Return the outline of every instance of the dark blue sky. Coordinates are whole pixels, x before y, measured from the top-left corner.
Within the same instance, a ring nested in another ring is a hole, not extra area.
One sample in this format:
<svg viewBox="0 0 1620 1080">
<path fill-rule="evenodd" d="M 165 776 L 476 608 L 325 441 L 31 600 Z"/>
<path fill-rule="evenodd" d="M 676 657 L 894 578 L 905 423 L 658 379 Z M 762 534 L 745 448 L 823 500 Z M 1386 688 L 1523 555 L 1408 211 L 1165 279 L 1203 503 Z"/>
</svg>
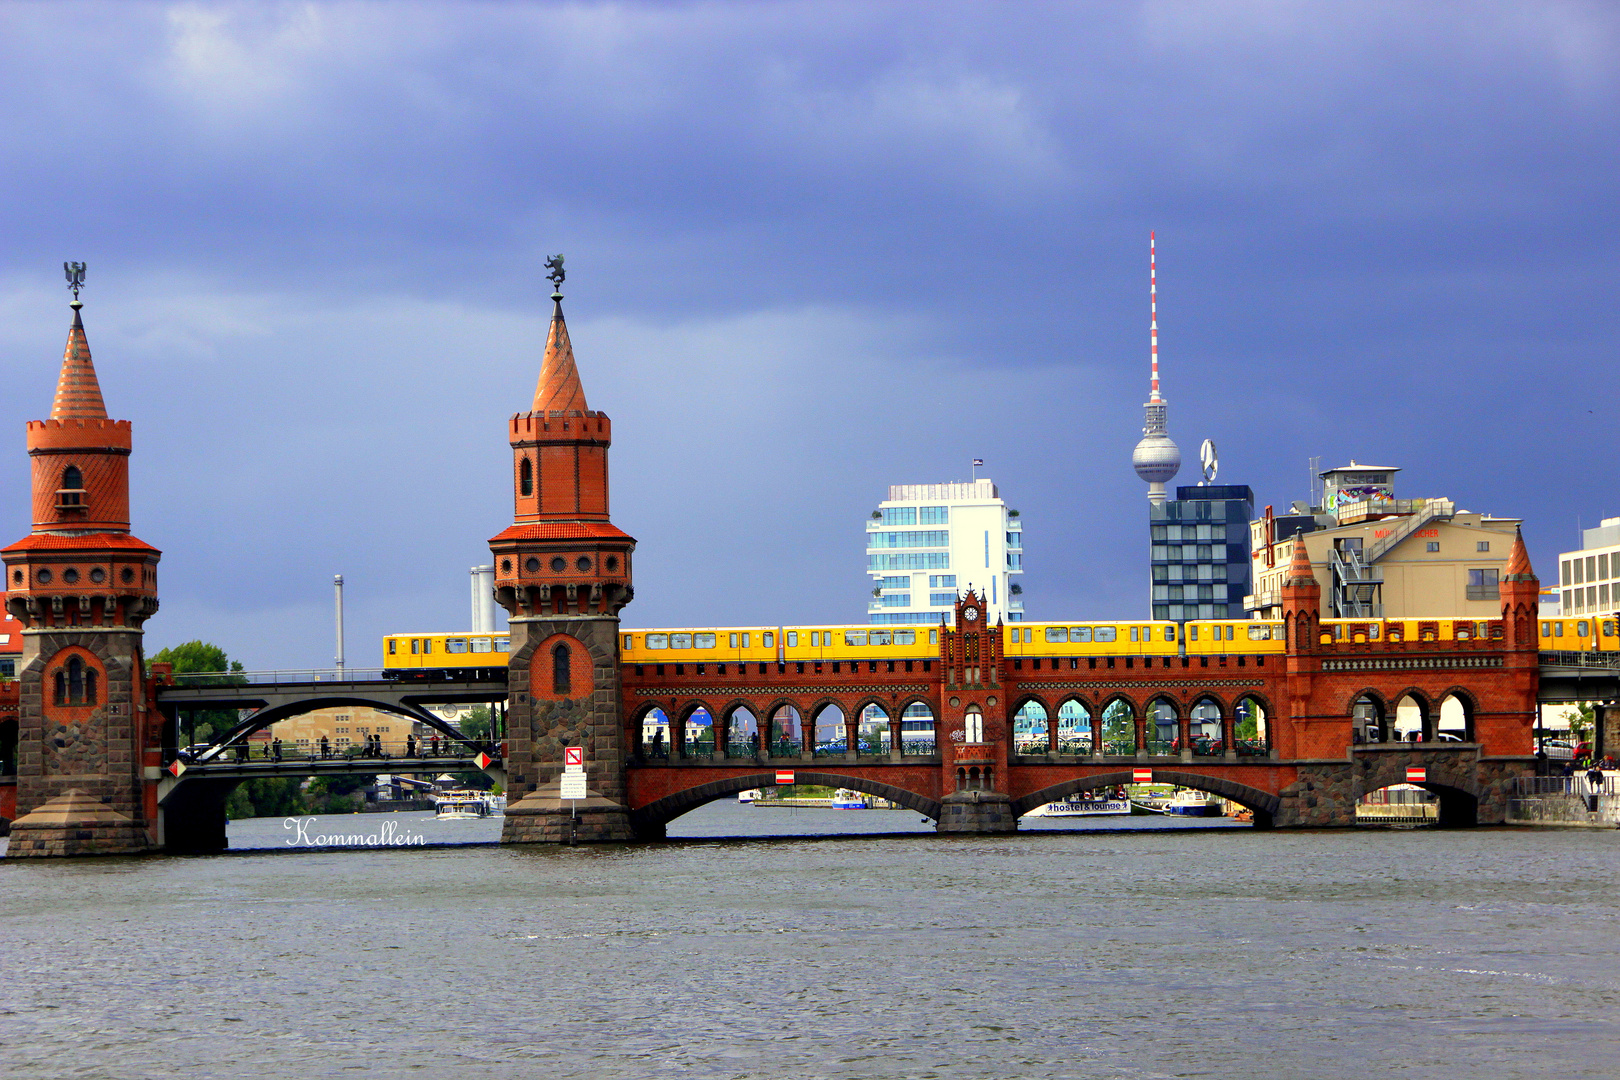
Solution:
<svg viewBox="0 0 1620 1080">
<path fill-rule="evenodd" d="M 329 663 L 331 574 L 350 581 L 350 663 L 373 661 L 382 632 L 457 627 L 467 621 L 466 572 L 510 517 L 504 419 L 529 404 L 544 336 L 544 255 L 567 252 L 569 322 L 591 405 L 614 417 L 614 518 L 640 541 L 631 625 L 861 621 L 866 593 L 861 521 L 891 484 L 958 480 L 976 455 L 1026 521 L 1026 600 L 1031 619 L 1145 615 L 1145 493 L 1129 467 L 1147 384 L 1147 231 L 1159 231 L 1161 348 L 1171 431 L 1190 462 L 1205 436 L 1221 446 L 1221 481 L 1252 484 L 1261 505 L 1305 497 L 1308 459 L 1398 464 L 1403 496 L 1449 495 L 1468 509 L 1522 517 L 1538 568 L 1620 504 L 1610 446 L 1616 388 L 1619 17 L 1609 4 L 1220 3 L 1167 4 L 5 4 L 0 16 L 0 345 L 6 376 L 0 410 L 1 533 L 27 532 L 24 421 L 47 414 L 69 316 L 59 264 L 87 260 L 86 324 L 111 413 L 135 421 L 135 532 L 165 551 L 152 647 L 201 635 L 255 668 Z"/>
</svg>

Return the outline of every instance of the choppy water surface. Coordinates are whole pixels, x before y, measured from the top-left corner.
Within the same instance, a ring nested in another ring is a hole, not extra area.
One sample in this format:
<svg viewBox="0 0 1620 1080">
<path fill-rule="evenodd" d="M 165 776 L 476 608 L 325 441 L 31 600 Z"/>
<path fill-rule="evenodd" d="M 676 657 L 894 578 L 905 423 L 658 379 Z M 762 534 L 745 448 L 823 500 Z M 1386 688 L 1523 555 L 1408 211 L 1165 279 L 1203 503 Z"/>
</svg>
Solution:
<svg viewBox="0 0 1620 1080">
<path fill-rule="evenodd" d="M 1105 830 L 986 838 L 872 836 L 833 840 L 700 840 L 608 849 L 507 849 L 489 846 L 320 851 L 286 849 L 279 821 L 232 823 L 233 845 L 283 846 L 279 854 L 0 864 L 0 1072 L 9 1077 L 331 1076 L 346 1072 L 469 1077 L 999 1078 L 1004 1077 L 1607 1077 L 1620 1074 L 1620 937 L 1615 900 L 1620 834 L 1591 831 L 1257 833 L 1247 829 L 1150 830 L 1133 820 Z M 905 813 L 765 811 L 718 803 L 682 820 L 691 833 L 783 832 L 790 821 L 895 832 L 921 823 Z M 465 841 L 498 834 L 498 822 L 441 822 L 400 814 L 398 829 Z M 329 834 L 377 829 L 377 816 L 319 819 Z"/>
</svg>

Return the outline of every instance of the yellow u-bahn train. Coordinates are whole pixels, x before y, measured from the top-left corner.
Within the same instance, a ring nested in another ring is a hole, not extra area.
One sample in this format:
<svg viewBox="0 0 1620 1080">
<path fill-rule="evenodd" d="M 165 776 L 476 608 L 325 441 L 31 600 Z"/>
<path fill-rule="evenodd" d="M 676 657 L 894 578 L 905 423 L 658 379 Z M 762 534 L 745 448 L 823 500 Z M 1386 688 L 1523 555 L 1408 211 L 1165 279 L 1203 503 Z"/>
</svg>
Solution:
<svg viewBox="0 0 1620 1080">
<path fill-rule="evenodd" d="M 632 665 L 675 663 L 775 663 L 900 660 L 931 660 L 938 657 L 940 627 L 875 627 L 866 625 L 625 629 L 619 635 L 620 662 Z M 1265 655 L 1285 652 L 1284 624 L 1276 621 L 1202 620 L 1184 623 L 1144 620 L 1135 622 L 1015 623 L 1004 626 L 1004 654 L 1010 659 L 1152 656 Z M 391 678 L 478 678 L 507 665 L 510 646 L 508 634 L 393 634 L 384 638 L 384 674 Z M 1488 639 L 1497 632 L 1492 621 L 1467 619 L 1322 620 L 1323 641 L 1462 641 Z M 1538 647 L 1544 651 L 1620 651 L 1616 617 L 1539 619 Z"/>
</svg>

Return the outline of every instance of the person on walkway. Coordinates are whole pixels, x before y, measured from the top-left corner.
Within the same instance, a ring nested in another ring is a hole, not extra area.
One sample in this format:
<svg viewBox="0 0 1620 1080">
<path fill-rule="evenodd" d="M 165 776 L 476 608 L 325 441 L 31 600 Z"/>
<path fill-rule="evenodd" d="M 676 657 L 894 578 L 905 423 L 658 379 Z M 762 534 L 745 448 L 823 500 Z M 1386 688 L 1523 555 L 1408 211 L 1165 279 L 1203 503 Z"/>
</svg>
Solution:
<svg viewBox="0 0 1620 1080">
<path fill-rule="evenodd" d="M 282 761 L 282 741 L 278 738 L 272 739 L 271 749 L 273 760 L 278 763 Z"/>
<path fill-rule="evenodd" d="M 328 737 L 325 734 L 320 739 L 320 755 L 323 760 L 330 756 L 330 745 Z"/>
<path fill-rule="evenodd" d="M 406 742 L 405 757 L 412 758 L 416 757 L 416 742 L 414 734 L 408 734 Z"/>
</svg>

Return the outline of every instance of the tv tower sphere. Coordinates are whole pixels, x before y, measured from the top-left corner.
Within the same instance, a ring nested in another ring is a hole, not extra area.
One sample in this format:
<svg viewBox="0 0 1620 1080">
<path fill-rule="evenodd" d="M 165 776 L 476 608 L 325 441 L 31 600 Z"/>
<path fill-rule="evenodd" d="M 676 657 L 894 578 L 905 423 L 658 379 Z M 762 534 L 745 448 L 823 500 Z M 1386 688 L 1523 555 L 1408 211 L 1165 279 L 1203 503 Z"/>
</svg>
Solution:
<svg viewBox="0 0 1620 1080">
<path fill-rule="evenodd" d="M 1165 433 L 1145 434 L 1133 450 L 1132 459 L 1133 468 L 1140 479 L 1149 484 L 1166 484 L 1178 474 L 1182 461 L 1179 448 Z"/>
</svg>

